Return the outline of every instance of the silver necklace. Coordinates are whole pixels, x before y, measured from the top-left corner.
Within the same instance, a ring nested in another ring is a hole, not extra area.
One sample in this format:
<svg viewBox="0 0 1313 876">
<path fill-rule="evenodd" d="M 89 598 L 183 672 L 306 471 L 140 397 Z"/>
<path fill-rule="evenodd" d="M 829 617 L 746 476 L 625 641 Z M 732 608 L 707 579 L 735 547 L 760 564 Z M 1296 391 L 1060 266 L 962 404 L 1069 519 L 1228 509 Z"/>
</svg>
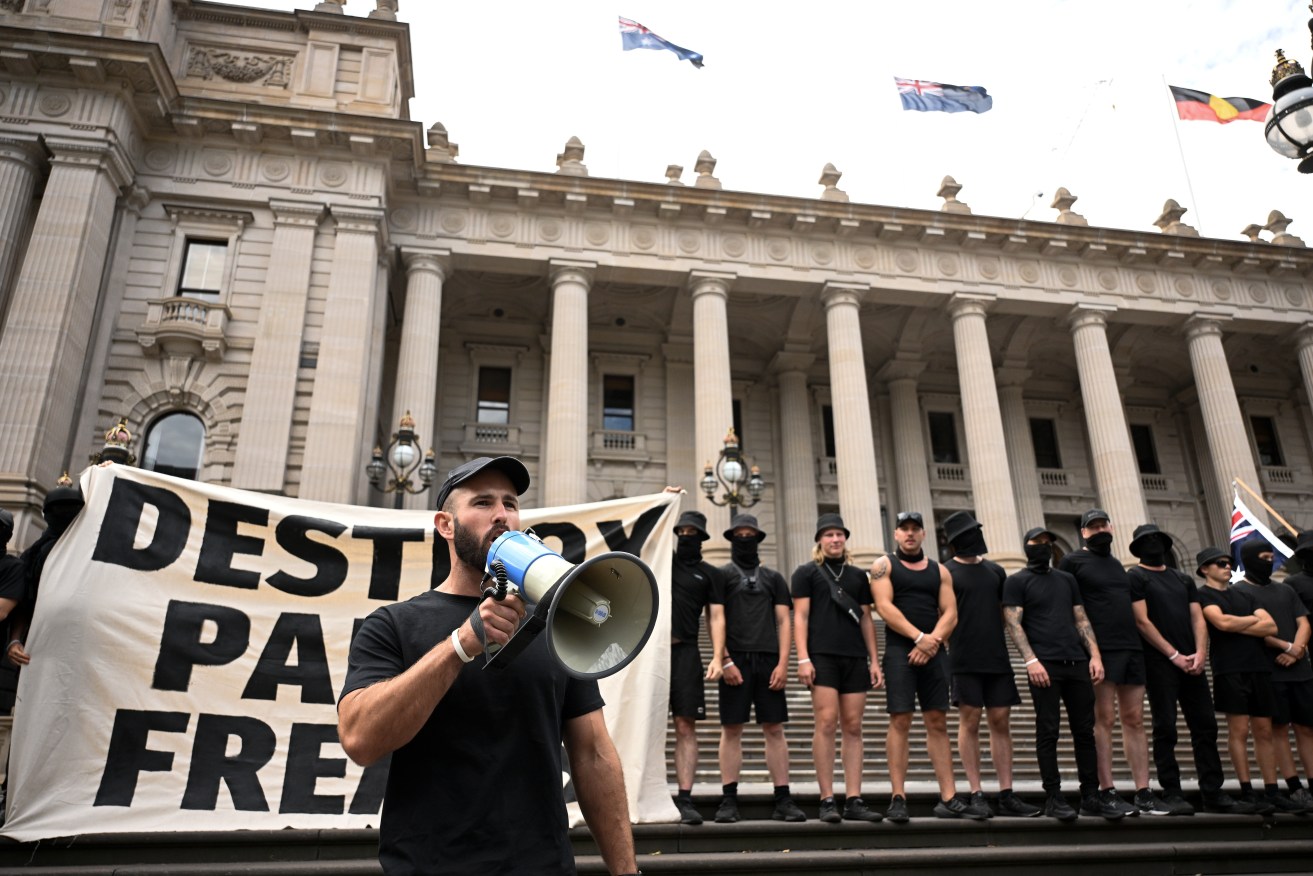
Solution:
<svg viewBox="0 0 1313 876">
<path fill-rule="evenodd" d="M 821 564 L 824 569 L 831 575 L 836 583 L 839 582 L 845 569 L 846 569 L 847 562 L 842 563 L 838 573 L 836 573 L 832 570 L 827 562 L 823 560 Z"/>
</svg>

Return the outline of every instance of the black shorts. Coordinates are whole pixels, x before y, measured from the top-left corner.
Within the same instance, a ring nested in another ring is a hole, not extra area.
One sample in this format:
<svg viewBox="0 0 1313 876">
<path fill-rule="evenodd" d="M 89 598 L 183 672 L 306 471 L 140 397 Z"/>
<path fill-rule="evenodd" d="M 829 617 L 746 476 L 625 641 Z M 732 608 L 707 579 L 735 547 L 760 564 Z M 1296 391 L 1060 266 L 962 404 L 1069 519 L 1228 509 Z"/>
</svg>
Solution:
<svg viewBox="0 0 1313 876">
<path fill-rule="evenodd" d="M 787 723 L 788 719 L 787 704 L 784 690 L 773 691 L 769 689 L 770 676 L 778 662 L 778 654 L 762 652 L 747 652 L 732 655 L 732 660 L 743 675 L 743 683 L 739 685 L 728 685 L 722 677 L 719 683 L 720 724 L 725 725 L 747 724 L 750 713 L 755 706 L 757 724 Z"/>
<path fill-rule="evenodd" d="M 1271 684 L 1274 696 L 1274 707 L 1272 717 L 1273 724 L 1279 726 L 1287 725 L 1291 723 L 1313 728 L 1313 680 L 1299 681 L 1275 681 Z"/>
<path fill-rule="evenodd" d="M 954 673 L 952 677 L 951 702 L 954 707 L 967 706 L 978 708 L 994 708 L 1020 705 L 1021 701 L 1014 677 L 1011 673 Z"/>
<path fill-rule="evenodd" d="M 865 693 L 871 689 L 869 663 L 867 657 L 859 657 L 811 653 L 811 657 L 815 673 L 814 685 L 836 689 L 840 694 Z"/>
<path fill-rule="evenodd" d="M 696 642 L 682 642 L 670 644 L 671 667 L 669 705 L 671 714 L 676 717 L 696 719 L 706 718 L 704 676 L 699 648 Z"/>
<path fill-rule="evenodd" d="M 1214 676 L 1214 704 L 1216 712 L 1231 715 L 1272 718 L 1275 708 L 1275 701 L 1270 674 L 1266 672 L 1240 672 Z"/>
<path fill-rule="evenodd" d="M 942 650 L 926 665 L 914 666 L 907 662 L 911 649 L 905 646 L 887 644 L 882 660 L 887 693 L 886 710 L 892 714 L 914 712 L 918 701 L 922 711 L 948 711 L 950 687 L 946 654 Z"/>
<path fill-rule="evenodd" d="M 1102 652 L 1101 656 L 1105 674 L 1105 682 L 1116 685 L 1145 686 L 1147 679 L 1143 652 L 1136 650 L 1111 650 Z"/>
</svg>

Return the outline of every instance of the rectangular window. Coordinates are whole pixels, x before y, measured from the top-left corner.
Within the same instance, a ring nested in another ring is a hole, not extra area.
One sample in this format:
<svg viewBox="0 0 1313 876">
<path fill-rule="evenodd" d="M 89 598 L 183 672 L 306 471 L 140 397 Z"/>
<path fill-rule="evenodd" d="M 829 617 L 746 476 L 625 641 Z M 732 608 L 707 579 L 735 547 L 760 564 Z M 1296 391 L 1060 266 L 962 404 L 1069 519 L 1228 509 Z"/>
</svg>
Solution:
<svg viewBox="0 0 1313 876">
<path fill-rule="evenodd" d="M 1057 438 L 1056 425 L 1053 419 L 1045 419 L 1033 418 L 1029 421 L 1037 468 L 1045 469 L 1061 469 L 1062 467 Z"/>
<path fill-rule="evenodd" d="M 1284 459 L 1279 443 L 1274 419 L 1266 416 L 1251 416 L 1250 420 L 1261 467 L 1285 467 Z"/>
<path fill-rule="evenodd" d="M 961 460 L 958 445 L 954 414 L 950 412 L 932 412 L 927 413 L 933 461 L 937 463 L 960 464 Z"/>
<path fill-rule="evenodd" d="M 183 266 L 177 296 L 202 297 L 218 296 L 223 290 L 222 286 L 225 260 L 228 246 L 224 241 L 193 239 L 187 238 L 183 259 Z"/>
<path fill-rule="evenodd" d="M 1142 424 L 1130 424 L 1130 432 L 1140 474 L 1162 474 L 1157 454 L 1151 426 Z"/>
<path fill-rule="evenodd" d="M 833 408 L 829 404 L 822 407 L 822 414 L 823 436 L 825 452 L 826 456 L 832 458 L 836 456 L 835 434 L 833 414 Z"/>
<path fill-rule="evenodd" d="M 480 367 L 478 381 L 477 422 L 491 424 L 508 424 L 511 387 L 511 369 L 504 367 Z"/>
<path fill-rule="evenodd" d="M 634 377 L 627 375 L 603 375 L 603 429 L 609 431 L 634 431 L 635 422 L 634 411 Z"/>
</svg>

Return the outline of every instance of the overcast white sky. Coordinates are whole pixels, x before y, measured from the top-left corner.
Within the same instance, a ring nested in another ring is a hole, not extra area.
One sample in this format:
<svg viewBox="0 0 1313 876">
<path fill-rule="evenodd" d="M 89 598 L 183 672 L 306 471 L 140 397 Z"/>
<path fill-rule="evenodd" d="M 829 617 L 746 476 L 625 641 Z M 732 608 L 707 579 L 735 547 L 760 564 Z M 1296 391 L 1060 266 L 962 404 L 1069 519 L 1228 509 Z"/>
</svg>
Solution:
<svg viewBox="0 0 1313 876">
<path fill-rule="evenodd" d="M 948 173 L 964 187 L 959 195 L 977 214 L 1051 220 L 1053 191 L 1065 185 L 1091 224 L 1150 231 L 1167 197 L 1189 208 L 1184 220 L 1212 238 L 1241 239 L 1240 229 L 1278 209 L 1294 220 L 1290 230 L 1313 245 L 1313 177 L 1270 150 L 1258 122 L 1178 122 L 1166 83 L 1231 96 L 1271 100 L 1269 79 L 1276 47 L 1307 66 L 1311 57 L 1305 0 L 1198 0 L 1168 3 L 1151 0 L 1014 0 L 1007 2 L 725 2 L 710 0 L 576 0 L 552 3 L 401 0 L 399 18 L 409 23 L 415 56 L 413 118 L 426 126 L 440 120 L 460 147 L 460 163 L 549 171 L 568 137 L 581 137 L 591 175 L 661 182 L 668 164 L 682 164 L 689 184 L 697 154 L 707 148 L 719 161 L 716 173 L 727 189 L 815 198 L 822 166 L 831 161 L 845 174 L 839 185 L 856 202 L 935 209 L 940 181 Z M 996 102 L 984 115 L 904 112 L 893 83 L 894 76 L 986 87 Z M 662 37 L 706 56 L 701 71 L 665 51 L 621 51 L 616 18 L 621 15 L 639 21 Z M 235 0 L 235 5 L 311 10 L 315 0 Z M 348 0 L 347 13 L 367 16 L 375 0 Z"/>
</svg>

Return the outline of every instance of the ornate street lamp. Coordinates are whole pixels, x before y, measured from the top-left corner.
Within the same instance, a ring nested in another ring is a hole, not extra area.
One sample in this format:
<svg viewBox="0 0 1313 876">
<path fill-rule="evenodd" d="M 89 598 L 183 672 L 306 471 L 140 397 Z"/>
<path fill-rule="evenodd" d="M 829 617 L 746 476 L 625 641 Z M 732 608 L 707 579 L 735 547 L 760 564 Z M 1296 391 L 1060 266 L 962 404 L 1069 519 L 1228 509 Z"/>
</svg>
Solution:
<svg viewBox="0 0 1313 876">
<path fill-rule="evenodd" d="M 419 437 L 415 431 L 415 421 L 408 410 L 400 421 L 398 430 L 394 432 L 386 453 L 378 446 L 374 448 L 372 458 L 366 467 L 371 485 L 381 492 L 395 494 L 394 508 L 402 509 L 405 494 L 419 494 L 430 487 L 437 473 L 434 451 L 430 448 L 420 460 Z M 418 476 L 419 484 L 411 480 L 412 473 Z"/>
<path fill-rule="evenodd" d="M 1298 62 L 1285 58 L 1283 50 L 1276 50 L 1277 62 L 1272 74 L 1271 83 L 1274 87 L 1273 104 L 1265 124 L 1265 135 L 1271 148 L 1284 157 L 1301 160 L 1297 170 L 1303 173 L 1313 173 L 1313 82 Z M 1309 19 L 1310 34 L 1313 35 L 1313 18 Z"/>
<path fill-rule="evenodd" d="M 740 506 L 746 508 L 755 505 L 760 498 L 765 486 L 759 467 L 745 463 L 735 431 L 731 426 L 714 467 L 709 461 L 706 465 L 700 485 L 707 498 L 715 505 L 730 508 L 731 520 Z M 723 488 L 723 494 L 717 499 L 716 492 Z"/>
<path fill-rule="evenodd" d="M 136 457 L 129 447 L 133 437 L 126 426 L 126 418 L 121 417 L 115 426 L 111 427 L 104 435 L 104 445 L 99 452 L 91 455 L 90 460 L 92 464 L 98 464 L 104 462 L 112 462 L 123 465 L 135 465 Z"/>
</svg>

